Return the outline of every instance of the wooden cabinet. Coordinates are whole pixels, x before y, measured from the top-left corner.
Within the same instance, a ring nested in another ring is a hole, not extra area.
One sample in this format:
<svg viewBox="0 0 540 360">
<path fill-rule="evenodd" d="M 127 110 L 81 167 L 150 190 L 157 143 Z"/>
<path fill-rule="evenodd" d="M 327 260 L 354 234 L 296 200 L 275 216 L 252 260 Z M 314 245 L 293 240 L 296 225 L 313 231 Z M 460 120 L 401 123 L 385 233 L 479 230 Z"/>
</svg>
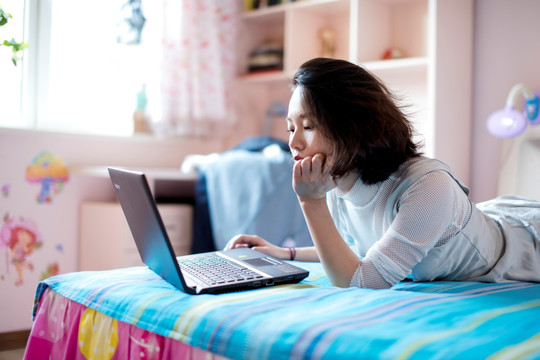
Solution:
<svg viewBox="0 0 540 360">
<path fill-rule="evenodd" d="M 303 0 L 245 12 L 242 17 L 239 51 L 239 80 L 244 102 L 260 113 L 260 118 L 265 118 L 265 112 L 271 104 L 277 101 L 287 104 L 289 95 L 288 80 L 304 61 L 324 55 L 321 37 L 322 30 L 331 31 L 335 37 L 333 57 L 344 59 L 362 65 L 380 78 L 401 98 L 404 105 L 408 105 L 418 135 L 416 139 L 423 142 L 425 155 L 438 158 L 449 164 L 464 181 L 468 182 L 469 172 L 472 81 L 473 0 Z M 283 47 L 283 70 L 248 73 L 248 56 L 254 48 L 266 41 L 281 43 Z M 401 57 L 382 61 L 384 53 L 392 50 Z"/>
<path fill-rule="evenodd" d="M 133 238 L 119 203 L 109 202 L 83 202 L 81 209 L 79 260 L 80 270 L 103 270 L 134 266 L 143 266 Z M 191 250 L 192 236 L 192 226 L 193 206 L 184 204 L 158 204 L 158 208 L 176 256 L 189 254 Z"/>
<path fill-rule="evenodd" d="M 125 267 L 143 265 L 136 247 L 135 243 L 120 205 L 114 194 L 110 200 L 93 201 L 87 200 L 82 202 L 80 206 L 79 223 L 79 270 L 104 270 Z M 176 169 L 142 169 L 146 176 L 153 195 L 156 200 L 158 209 L 174 251 L 177 256 L 189 254 L 191 250 L 193 229 L 193 204 L 195 185 L 197 178 L 197 174 L 184 174 Z M 107 167 L 84 167 L 74 170 L 79 174 L 91 177 L 108 178 Z"/>
</svg>

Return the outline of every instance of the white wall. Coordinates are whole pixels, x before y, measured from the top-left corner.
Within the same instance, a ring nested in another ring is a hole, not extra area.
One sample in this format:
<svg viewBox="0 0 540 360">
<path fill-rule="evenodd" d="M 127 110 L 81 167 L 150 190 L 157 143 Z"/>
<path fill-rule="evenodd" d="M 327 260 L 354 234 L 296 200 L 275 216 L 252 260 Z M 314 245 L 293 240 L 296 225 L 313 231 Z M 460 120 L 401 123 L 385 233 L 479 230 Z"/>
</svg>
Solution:
<svg viewBox="0 0 540 360">
<path fill-rule="evenodd" d="M 525 84 L 532 90 L 540 91 L 540 0 L 475 0 L 475 32 L 474 45 L 472 153 L 472 180 L 471 187 L 473 200 L 477 202 L 489 199 L 496 195 L 503 144 L 503 140 L 492 137 L 484 126 L 488 116 L 494 111 L 504 107 L 509 90 L 514 85 L 521 82 Z"/>
</svg>

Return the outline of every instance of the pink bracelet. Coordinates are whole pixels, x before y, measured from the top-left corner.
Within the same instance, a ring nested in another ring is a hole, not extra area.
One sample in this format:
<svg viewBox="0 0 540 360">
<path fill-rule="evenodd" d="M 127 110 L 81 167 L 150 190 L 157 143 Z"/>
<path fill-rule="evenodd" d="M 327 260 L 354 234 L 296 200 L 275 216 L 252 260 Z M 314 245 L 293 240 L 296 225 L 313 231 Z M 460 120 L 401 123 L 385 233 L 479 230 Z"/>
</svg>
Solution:
<svg viewBox="0 0 540 360">
<path fill-rule="evenodd" d="M 293 247 L 288 246 L 284 246 L 284 248 L 288 248 L 290 253 L 290 259 L 291 261 L 295 260 L 296 254 L 296 249 Z"/>
</svg>

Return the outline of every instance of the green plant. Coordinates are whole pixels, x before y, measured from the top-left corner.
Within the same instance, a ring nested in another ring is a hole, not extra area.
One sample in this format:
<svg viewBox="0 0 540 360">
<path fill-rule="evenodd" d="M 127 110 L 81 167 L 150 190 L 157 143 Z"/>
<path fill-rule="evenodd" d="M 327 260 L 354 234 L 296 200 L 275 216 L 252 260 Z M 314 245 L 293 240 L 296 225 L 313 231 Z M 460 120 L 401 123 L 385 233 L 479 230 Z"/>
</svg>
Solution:
<svg viewBox="0 0 540 360">
<path fill-rule="evenodd" d="M 27 43 L 22 42 L 18 42 L 14 39 L 9 40 L 11 41 L 5 40 L 0 45 L 7 46 L 12 48 L 12 61 L 15 66 L 20 59 L 19 54 L 22 50 L 28 47 Z M 12 18 L 11 14 L 7 13 L 3 10 L 0 5 L 0 26 L 5 26 L 8 22 L 8 20 Z"/>
</svg>

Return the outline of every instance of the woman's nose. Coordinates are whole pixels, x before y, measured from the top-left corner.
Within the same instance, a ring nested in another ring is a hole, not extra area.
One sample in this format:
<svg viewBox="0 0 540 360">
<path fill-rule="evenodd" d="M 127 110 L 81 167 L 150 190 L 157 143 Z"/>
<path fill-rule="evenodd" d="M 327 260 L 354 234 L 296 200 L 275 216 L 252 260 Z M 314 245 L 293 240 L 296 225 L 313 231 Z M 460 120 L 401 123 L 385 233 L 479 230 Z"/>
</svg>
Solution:
<svg viewBox="0 0 540 360">
<path fill-rule="evenodd" d="M 300 131 L 295 131 L 291 133 L 290 132 L 289 141 L 289 147 L 292 149 L 299 151 L 304 147 L 304 142 L 302 141 L 302 137 L 300 133 Z"/>
</svg>

